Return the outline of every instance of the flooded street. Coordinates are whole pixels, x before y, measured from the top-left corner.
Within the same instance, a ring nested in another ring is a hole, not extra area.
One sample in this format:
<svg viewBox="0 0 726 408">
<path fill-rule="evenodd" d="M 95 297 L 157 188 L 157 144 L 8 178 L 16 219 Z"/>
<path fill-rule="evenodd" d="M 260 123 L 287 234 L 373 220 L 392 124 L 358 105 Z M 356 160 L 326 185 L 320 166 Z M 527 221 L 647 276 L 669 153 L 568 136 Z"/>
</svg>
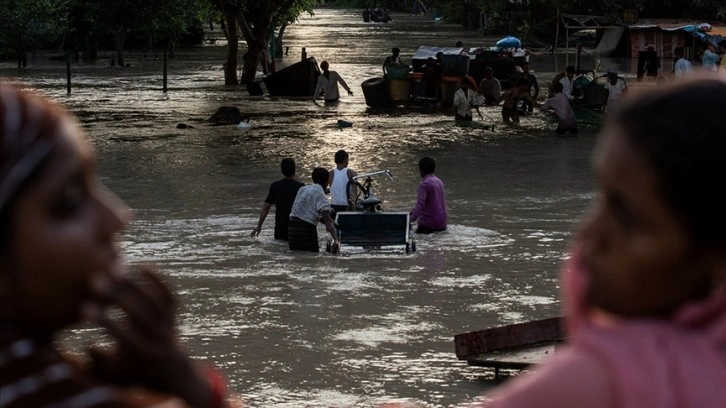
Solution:
<svg viewBox="0 0 726 408">
<path fill-rule="evenodd" d="M 427 114 L 419 109 L 367 110 L 360 83 L 382 73 L 381 64 L 394 45 L 400 47 L 405 62 L 420 45 L 452 46 L 460 39 L 466 46 L 493 45 L 498 38 L 482 38 L 455 25 L 434 22 L 425 17 L 393 14 L 392 24 L 363 23 L 358 10 L 319 10 L 287 28 L 285 43 L 290 53 L 277 63 L 278 68 L 298 61 L 302 47 L 319 62 L 326 59 L 356 93 L 342 96 L 340 104 L 328 107 L 305 98 L 250 97 L 244 87 L 225 86 L 221 68 L 226 52 L 222 43 L 181 51 L 169 64 L 169 92 L 161 93 L 162 62 L 140 52 L 129 53 L 130 68 L 111 67 L 107 60 L 73 64 L 73 92 L 66 96 L 65 65 L 37 58 L 23 72 L 4 62 L 0 74 L 41 91 L 77 114 L 96 148 L 102 180 L 133 208 L 134 219 L 122 240 L 130 262 L 154 262 L 179 292 L 182 339 L 196 357 L 218 364 L 229 378 L 231 390 L 243 396 L 251 407 L 368 407 L 382 402 L 409 399 L 431 407 L 451 407 L 486 397 L 496 384 L 479 378 L 493 375 L 455 360 L 453 336 L 458 333 L 559 315 L 557 273 L 578 220 L 585 212 L 593 191 L 590 157 L 597 123 L 583 123 L 578 138 L 558 138 L 554 133 L 555 121 L 538 112 L 523 119 L 520 128 L 501 126 L 500 107 L 483 108 L 484 123 L 495 129 L 455 127 L 451 109 Z M 374 250 L 343 246 L 341 255 L 291 253 L 285 244 L 273 239 L 274 214 L 268 216 L 260 238 L 250 238 L 270 182 L 280 178 L 279 161 L 288 155 L 297 161 L 299 178 L 308 184 L 313 167 L 333 167 L 333 155 L 339 148 L 350 152 L 350 167 L 361 173 L 389 168 L 395 179 L 375 178 L 374 189 L 388 211 L 409 211 L 415 202 L 420 156 L 435 157 L 438 174 L 446 186 L 450 225 L 447 232 L 416 238 L 418 252 L 407 255 L 400 246 Z M 250 117 L 251 129 L 245 132 L 233 126 L 211 126 L 205 121 L 221 106 L 235 106 Z M 529 59 L 542 87 L 564 64 L 548 55 Z M 96 331 L 79 329 L 69 332 L 70 343 L 85 343 Z M 335 126 L 339 118 L 354 123 L 350 129 Z M 176 129 L 180 122 L 193 128 Z"/>
</svg>

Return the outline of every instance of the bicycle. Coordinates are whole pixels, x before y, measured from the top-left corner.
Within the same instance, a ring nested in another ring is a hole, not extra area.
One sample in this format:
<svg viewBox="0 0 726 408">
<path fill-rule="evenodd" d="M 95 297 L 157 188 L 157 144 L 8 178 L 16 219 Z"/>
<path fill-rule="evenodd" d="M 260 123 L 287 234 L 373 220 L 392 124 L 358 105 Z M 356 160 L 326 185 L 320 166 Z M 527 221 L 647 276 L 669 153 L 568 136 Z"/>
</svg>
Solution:
<svg viewBox="0 0 726 408">
<path fill-rule="evenodd" d="M 393 180 L 392 173 L 387 169 L 359 175 L 352 178 L 346 185 L 346 192 L 349 211 L 378 212 L 382 212 L 381 200 L 372 193 L 371 189 L 372 181 L 372 177 L 384 174 L 391 180 Z"/>
</svg>

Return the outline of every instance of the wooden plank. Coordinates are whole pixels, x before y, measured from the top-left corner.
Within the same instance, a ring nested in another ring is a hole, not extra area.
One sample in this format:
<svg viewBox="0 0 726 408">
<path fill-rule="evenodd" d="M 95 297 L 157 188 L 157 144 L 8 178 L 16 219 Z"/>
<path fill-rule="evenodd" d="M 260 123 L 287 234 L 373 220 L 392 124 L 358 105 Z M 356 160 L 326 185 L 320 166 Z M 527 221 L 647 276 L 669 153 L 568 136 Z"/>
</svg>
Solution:
<svg viewBox="0 0 726 408">
<path fill-rule="evenodd" d="M 531 365 L 541 364 L 553 355 L 554 355 L 556 344 L 553 342 L 549 343 L 543 343 L 530 347 L 508 351 L 493 352 L 488 354 L 474 356 L 470 356 L 467 360 L 468 364 L 474 366 L 514 369 L 524 369 Z"/>
<path fill-rule="evenodd" d="M 465 360 L 473 356 L 477 356 L 503 350 L 522 348 L 540 343 L 553 343 L 563 338 L 561 323 L 561 317 L 550 318 L 471 332 L 454 335 L 455 351 L 458 359 Z"/>
</svg>

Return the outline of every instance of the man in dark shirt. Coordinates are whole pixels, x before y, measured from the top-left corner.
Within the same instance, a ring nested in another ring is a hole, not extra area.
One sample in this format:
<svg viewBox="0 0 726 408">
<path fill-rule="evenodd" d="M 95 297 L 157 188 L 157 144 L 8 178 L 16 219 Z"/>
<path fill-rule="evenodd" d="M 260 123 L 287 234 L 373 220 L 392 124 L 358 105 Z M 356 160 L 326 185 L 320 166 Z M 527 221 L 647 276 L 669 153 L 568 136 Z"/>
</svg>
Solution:
<svg viewBox="0 0 726 408">
<path fill-rule="evenodd" d="M 288 229 L 290 212 L 298 190 L 305 185 L 294 178 L 295 172 L 295 161 L 291 158 L 284 158 L 281 163 L 281 168 L 284 178 L 272 183 L 262 208 L 256 228 L 252 230 L 251 236 L 256 237 L 260 233 L 264 221 L 272 205 L 275 205 L 275 227 L 274 238 L 287 241 L 288 239 Z"/>
</svg>

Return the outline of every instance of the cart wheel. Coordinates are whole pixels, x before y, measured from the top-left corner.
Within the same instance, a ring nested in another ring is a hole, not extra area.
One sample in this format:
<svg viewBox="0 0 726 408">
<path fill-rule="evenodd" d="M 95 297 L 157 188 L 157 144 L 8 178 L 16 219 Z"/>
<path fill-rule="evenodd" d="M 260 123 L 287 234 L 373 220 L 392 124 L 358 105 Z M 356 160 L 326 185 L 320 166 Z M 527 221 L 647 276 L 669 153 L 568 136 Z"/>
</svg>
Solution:
<svg viewBox="0 0 726 408">
<path fill-rule="evenodd" d="M 416 250 L 416 243 L 415 241 L 411 243 L 411 248 L 413 253 L 414 252 L 415 254 Z"/>
</svg>

